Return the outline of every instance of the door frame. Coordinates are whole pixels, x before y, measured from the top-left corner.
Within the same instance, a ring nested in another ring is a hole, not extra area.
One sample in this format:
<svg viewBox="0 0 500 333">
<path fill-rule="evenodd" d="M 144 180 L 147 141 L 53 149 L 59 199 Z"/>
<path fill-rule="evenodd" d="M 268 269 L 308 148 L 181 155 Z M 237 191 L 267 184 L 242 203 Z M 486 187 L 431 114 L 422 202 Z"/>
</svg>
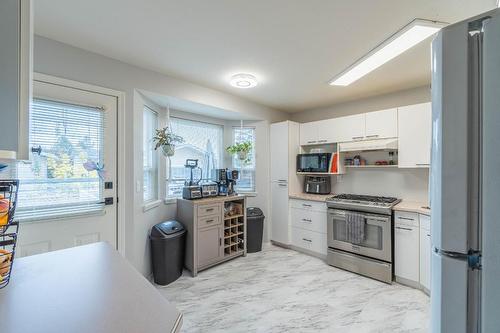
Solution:
<svg viewBox="0 0 500 333">
<path fill-rule="evenodd" d="M 125 108 L 125 92 L 94 85 L 35 72 L 33 75 L 33 80 L 47 83 L 86 91 L 110 96 L 117 98 L 117 188 L 116 194 L 117 198 L 116 202 L 117 208 L 117 249 L 120 254 L 125 257 L 125 242 L 126 236 L 125 229 L 126 225 L 125 220 L 126 213 L 125 209 L 126 195 L 125 187 L 126 171 L 125 136 L 125 121 L 126 117 Z M 119 204 L 118 198 L 120 198 L 121 204 Z M 20 124 L 24 126 L 29 124 Z M 28 118 L 24 121 L 28 121 L 29 117 Z"/>
</svg>

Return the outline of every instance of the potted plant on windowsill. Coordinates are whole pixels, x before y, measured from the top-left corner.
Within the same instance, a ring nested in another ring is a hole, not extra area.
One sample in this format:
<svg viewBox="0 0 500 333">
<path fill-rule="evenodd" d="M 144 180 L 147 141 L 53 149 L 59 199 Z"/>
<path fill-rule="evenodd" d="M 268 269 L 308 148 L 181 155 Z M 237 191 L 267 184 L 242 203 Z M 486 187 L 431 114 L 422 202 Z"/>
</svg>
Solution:
<svg viewBox="0 0 500 333">
<path fill-rule="evenodd" d="M 237 143 L 233 145 L 226 148 L 226 151 L 232 155 L 236 155 L 240 161 L 241 160 L 245 164 L 250 162 L 250 159 L 249 154 L 252 148 L 252 143 L 248 141 L 247 142 Z"/>
<path fill-rule="evenodd" d="M 170 157 L 174 155 L 175 151 L 175 145 L 185 142 L 183 138 L 169 131 L 168 126 L 161 129 L 156 129 L 156 133 L 153 139 L 155 143 L 155 150 L 161 148 L 163 153 L 166 157 Z"/>
</svg>

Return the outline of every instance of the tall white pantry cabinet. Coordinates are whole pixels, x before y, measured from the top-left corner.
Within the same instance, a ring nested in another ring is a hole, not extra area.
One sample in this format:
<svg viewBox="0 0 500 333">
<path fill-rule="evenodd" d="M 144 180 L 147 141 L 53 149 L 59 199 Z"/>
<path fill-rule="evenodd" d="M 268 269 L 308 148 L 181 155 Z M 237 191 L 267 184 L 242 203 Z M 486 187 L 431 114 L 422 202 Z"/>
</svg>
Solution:
<svg viewBox="0 0 500 333">
<path fill-rule="evenodd" d="M 300 147 L 299 140 L 299 124 L 291 121 L 285 121 L 271 124 L 270 129 L 270 149 L 271 199 L 270 212 L 271 210 L 271 241 L 278 244 L 287 246 L 291 243 L 289 207 L 289 195 L 292 193 L 302 192 L 300 182 L 295 170 L 296 156 L 299 152 Z"/>
</svg>

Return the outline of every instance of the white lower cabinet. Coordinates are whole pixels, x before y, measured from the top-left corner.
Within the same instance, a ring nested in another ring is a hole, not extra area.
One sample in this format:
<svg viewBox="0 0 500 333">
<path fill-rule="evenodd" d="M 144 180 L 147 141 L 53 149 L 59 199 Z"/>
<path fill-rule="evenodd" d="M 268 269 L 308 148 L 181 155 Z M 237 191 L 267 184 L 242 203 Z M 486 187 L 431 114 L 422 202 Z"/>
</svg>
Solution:
<svg viewBox="0 0 500 333">
<path fill-rule="evenodd" d="M 394 255 L 396 280 L 402 283 L 415 287 L 419 287 L 430 292 L 431 247 L 430 226 L 431 221 L 428 215 L 406 212 L 395 212 L 395 248 Z"/>
<path fill-rule="evenodd" d="M 420 276 L 419 278 L 421 286 L 430 292 L 430 270 L 431 266 L 430 262 L 431 258 L 431 247 L 430 224 L 430 217 L 426 215 L 421 214 L 419 215 L 420 227 Z"/>
<path fill-rule="evenodd" d="M 326 234 L 327 232 L 327 216 L 326 212 L 309 211 L 302 209 L 291 208 L 291 215 L 292 227 L 294 227 Z"/>
<path fill-rule="evenodd" d="M 395 215 L 395 266 L 395 272 L 396 278 L 402 279 L 403 283 L 414 284 L 418 285 L 420 273 L 419 272 L 420 255 L 419 250 L 419 225 L 418 214 L 414 213 L 396 212 Z"/>
<path fill-rule="evenodd" d="M 292 227 L 292 245 L 302 249 L 321 254 L 326 256 L 327 252 L 326 238 L 326 234 L 324 234 L 312 231 L 294 227 Z"/>
<path fill-rule="evenodd" d="M 325 257 L 327 253 L 327 211 L 325 203 L 292 199 L 290 205 L 291 206 L 290 210 L 292 229 L 291 243 L 296 248 L 306 250 Z"/>
</svg>

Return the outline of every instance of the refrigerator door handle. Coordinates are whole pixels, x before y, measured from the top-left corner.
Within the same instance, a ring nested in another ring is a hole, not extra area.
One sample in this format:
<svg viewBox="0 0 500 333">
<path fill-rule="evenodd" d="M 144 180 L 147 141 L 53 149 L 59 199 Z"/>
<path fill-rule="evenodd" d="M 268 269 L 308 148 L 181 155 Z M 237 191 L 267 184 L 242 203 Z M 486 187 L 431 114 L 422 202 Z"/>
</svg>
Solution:
<svg viewBox="0 0 500 333">
<path fill-rule="evenodd" d="M 466 254 L 454 252 L 442 250 L 435 248 L 433 251 L 442 256 L 451 258 L 459 260 L 467 261 L 468 265 L 468 267 L 472 270 L 481 270 L 482 266 L 481 265 L 481 252 L 477 251 L 472 251 L 471 250 L 469 254 Z"/>
</svg>

